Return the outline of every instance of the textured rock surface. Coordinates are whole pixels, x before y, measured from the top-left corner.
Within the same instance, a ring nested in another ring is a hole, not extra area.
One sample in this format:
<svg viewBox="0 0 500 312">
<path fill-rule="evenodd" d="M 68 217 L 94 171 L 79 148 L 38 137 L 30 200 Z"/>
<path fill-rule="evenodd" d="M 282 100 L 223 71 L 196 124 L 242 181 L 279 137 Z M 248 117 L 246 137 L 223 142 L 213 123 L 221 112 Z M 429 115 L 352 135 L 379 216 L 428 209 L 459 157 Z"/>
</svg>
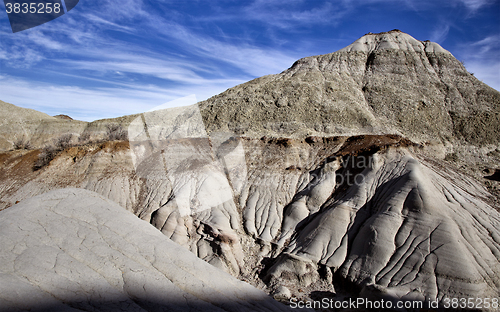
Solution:
<svg viewBox="0 0 500 312">
<path fill-rule="evenodd" d="M 247 173 L 239 191 L 233 190 L 233 198 L 215 197 L 205 202 L 206 208 L 197 205 L 197 200 L 203 200 L 211 190 L 219 190 L 222 183 L 220 158 L 208 159 L 204 164 L 182 170 L 180 174 L 190 178 L 178 181 L 170 178 L 162 160 L 149 161 L 159 155 L 146 158 L 134 172 L 129 149 L 123 147 L 120 152 L 115 144 L 104 148 L 94 154 L 82 151 L 75 162 L 73 158 L 78 152 L 61 156 L 48 167 L 32 174 L 36 177 L 14 193 L 10 199 L 33 196 L 29 192 L 44 192 L 67 184 L 98 191 L 107 197 L 123 203 L 139 217 L 151 223 L 165 235 L 208 262 L 257 285 L 267 282 L 271 290 L 279 286 L 286 286 L 294 296 L 300 296 L 299 288 L 309 291 L 322 290 L 331 292 L 354 288 L 354 293 L 387 294 L 395 298 L 432 300 L 461 295 L 498 296 L 500 267 L 500 213 L 493 208 L 492 195 L 479 183 L 443 162 L 428 158 L 415 147 L 398 137 L 369 136 L 353 138 L 341 137 L 314 141 L 289 139 L 275 140 L 231 139 L 220 146 L 218 155 L 230 155 L 228 146 L 243 149 Z M 192 161 L 212 152 L 207 145 L 181 140 L 168 145 L 178 151 L 180 147 L 196 148 L 200 153 L 188 153 Z M 223 170 L 227 185 L 233 185 L 230 170 Z M 180 209 L 186 200 L 193 203 L 187 213 Z M 179 204 L 175 194 L 184 194 L 186 189 L 188 194 Z M 11 168 L 22 167 L 17 160 Z"/>
<path fill-rule="evenodd" d="M 287 311 L 287 307 L 274 301 L 263 292 L 207 264 L 188 251 L 171 241 L 149 224 L 140 220 L 116 204 L 94 193 L 79 189 L 63 189 L 32 198 L 0 213 L 0 311 L 31 310 L 76 311 Z"/>
<path fill-rule="evenodd" d="M 408 299 L 431 300 L 464 296 L 498 297 L 500 284 L 498 278 L 500 270 L 500 214 L 484 202 L 488 194 L 478 186 L 452 172 L 438 173 L 433 165 L 424 160 L 420 162 L 403 150 L 392 150 L 374 155 L 373 164 L 363 172 L 365 183 L 354 185 L 325 202 L 317 214 L 309 214 L 310 220 L 291 242 L 281 257 L 268 273 L 272 277 L 282 278 L 284 272 L 289 272 L 293 282 L 304 284 L 312 283 L 308 276 L 315 272 L 314 268 L 296 274 L 297 263 L 326 266 L 348 282 L 366 288 Z"/>
<path fill-rule="evenodd" d="M 474 77 L 447 51 L 435 43 L 419 41 L 399 31 L 392 31 L 388 33 L 365 35 L 348 47 L 330 54 L 309 57 L 299 60 L 289 69 L 279 74 L 262 77 L 228 90 L 200 104 L 201 111 L 208 131 L 229 131 L 239 134 L 259 137 L 263 135 L 301 137 L 312 135 L 324 136 L 393 133 L 399 133 L 416 142 L 426 142 L 430 141 L 477 144 L 498 144 L 500 128 L 500 94 Z"/>
</svg>

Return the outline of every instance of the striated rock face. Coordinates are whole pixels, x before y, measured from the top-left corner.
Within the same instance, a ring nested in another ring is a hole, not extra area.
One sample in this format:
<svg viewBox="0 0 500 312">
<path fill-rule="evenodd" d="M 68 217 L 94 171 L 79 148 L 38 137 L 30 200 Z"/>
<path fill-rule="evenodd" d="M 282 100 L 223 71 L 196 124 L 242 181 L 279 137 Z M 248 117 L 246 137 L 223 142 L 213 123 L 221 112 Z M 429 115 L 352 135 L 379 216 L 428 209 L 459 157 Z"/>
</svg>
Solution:
<svg viewBox="0 0 500 312">
<path fill-rule="evenodd" d="M 500 214 L 484 202 L 488 194 L 478 186 L 456 174 L 423 159 L 419 161 L 405 150 L 391 149 L 386 152 L 373 154 L 372 165 L 363 171 L 364 183 L 352 186 L 336 196 L 322 202 L 322 208 L 315 213 L 305 210 L 303 215 L 299 215 L 294 200 L 285 211 L 285 224 L 289 218 L 296 224 L 308 217 L 308 221 L 296 234 L 278 260 L 268 273 L 271 278 L 283 279 L 283 276 L 291 276 L 290 281 L 306 286 L 314 281 L 309 275 L 314 274 L 318 266 L 323 265 L 335 272 L 347 282 L 357 285 L 364 292 L 378 292 L 398 298 L 417 300 L 453 298 L 465 295 L 498 296 L 500 283 L 498 276 L 500 269 Z M 305 272 L 296 272 L 297 262 L 313 265 Z"/>
<path fill-rule="evenodd" d="M 288 311 L 287 307 L 271 299 L 263 292 L 207 264 L 185 249 L 174 243 L 149 224 L 140 220 L 116 204 L 94 193 L 79 189 L 63 189 L 32 198 L 0 213 L 0 310 L 5 311 L 209 311 Z"/>
<path fill-rule="evenodd" d="M 362 293 L 366 296 L 429 300 L 475 295 L 498 296 L 500 265 L 500 213 L 494 208 L 491 194 L 479 183 L 441 161 L 427 157 L 408 141 L 398 136 L 361 136 L 303 140 L 291 139 L 264 139 L 232 138 L 217 146 L 215 139 L 211 147 L 198 138 L 167 141 L 163 152 L 154 153 L 142 161 L 135 171 L 130 150 L 111 145 L 93 154 L 84 151 L 62 154 L 46 168 L 32 174 L 34 178 L 12 193 L 11 200 L 68 185 L 94 190 L 121 203 L 141 218 L 151 223 L 169 238 L 191 250 L 194 254 L 212 264 L 256 285 L 267 283 L 269 291 L 283 286 L 299 297 L 315 291 Z M 176 163 L 185 160 L 174 173 L 169 171 L 167 162 Z M 169 153 L 169 147 L 183 155 L 169 161 L 175 153 Z M 10 166 L 20 168 L 15 160 Z M 17 205 L 4 210 L 15 211 Z M 245 163 L 238 162 L 242 155 Z M 81 153 L 75 162 L 72 158 Z"/>
<path fill-rule="evenodd" d="M 477 80 L 449 53 L 434 43 L 419 41 L 399 31 L 367 35 L 336 53 L 302 59 L 281 74 L 263 77 L 231 89 L 198 105 L 145 113 L 120 119 L 99 121 L 86 127 L 97 131 L 112 122 L 128 126 L 128 141 L 91 143 L 65 148 L 43 167 L 33 170 L 41 151 L 18 150 L 0 154 L 0 208 L 8 212 L 17 210 L 16 202 L 51 190 L 70 186 L 94 191 L 115 202 L 156 227 L 161 233 L 207 262 L 259 287 L 285 301 L 292 297 L 309 299 L 322 294 L 342 299 L 344 295 L 397 300 L 440 300 L 467 297 L 498 297 L 500 293 L 500 221 L 497 170 L 500 157 L 498 113 L 500 94 Z"/>
</svg>

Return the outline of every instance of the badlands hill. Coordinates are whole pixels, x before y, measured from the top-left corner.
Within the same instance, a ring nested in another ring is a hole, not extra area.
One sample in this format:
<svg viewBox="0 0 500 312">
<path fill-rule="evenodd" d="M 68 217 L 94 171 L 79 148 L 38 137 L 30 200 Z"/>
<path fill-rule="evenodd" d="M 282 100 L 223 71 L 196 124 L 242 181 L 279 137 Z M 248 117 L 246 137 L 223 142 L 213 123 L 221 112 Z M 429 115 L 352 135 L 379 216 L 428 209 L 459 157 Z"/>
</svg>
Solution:
<svg viewBox="0 0 500 312">
<path fill-rule="evenodd" d="M 47 149 L 22 149 L 0 153 L 0 179 L 1 209 L 22 219 L 24 214 L 15 203 L 55 189 L 74 187 L 97 192 L 157 228 L 166 238 L 186 248 L 199 258 L 285 301 L 292 297 L 303 299 L 363 297 L 372 299 L 438 301 L 444 304 L 449 297 L 500 297 L 500 223 L 498 181 L 494 173 L 500 161 L 499 131 L 500 93 L 477 80 L 448 52 L 435 43 L 419 41 L 399 31 L 366 35 L 347 47 L 331 54 L 301 59 L 283 73 L 255 79 L 196 105 L 95 122 L 84 127 L 91 136 L 80 143 L 60 146 L 47 157 Z M 120 124 L 128 129 L 128 140 L 103 140 L 102 132 L 109 124 Z"/>
<path fill-rule="evenodd" d="M 58 115 L 53 117 L 41 112 L 31 109 L 22 108 L 2 101 L 0 101 L 0 151 L 7 151 L 16 148 L 16 145 L 26 146 L 32 148 L 42 148 L 48 144 L 53 144 L 56 139 L 65 135 L 72 135 L 72 142 L 76 143 L 79 137 L 86 137 L 86 140 L 97 140 L 106 138 L 107 126 L 126 126 L 137 116 L 128 116 L 112 119 L 98 120 L 91 123 L 75 120 L 68 116 L 64 115 Z"/>
<path fill-rule="evenodd" d="M 82 132 L 85 126 L 85 122 L 73 121 L 70 122 L 30 109 L 21 108 L 5 102 L 0 101 L 0 114 L 2 117 L 0 121 L 0 150 L 9 150 L 13 148 L 16 142 L 29 141 L 30 146 L 35 147 L 42 147 L 44 143 L 60 135 L 68 133 L 78 133 Z"/>
<path fill-rule="evenodd" d="M 290 68 L 280 74 L 262 77 L 228 90 L 200 104 L 201 111 L 208 131 L 228 131 L 258 137 L 263 135 L 295 137 L 304 137 L 310 135 L 319 135 L 323 136 L 398 133 L 418 143 L 433 141 L 478 144 L 498 144 L 500 128 L 500 94 L 474 77 L 453 55 L 435 43 L 418 41 L 409 35 L 396 30 L 386 33 L 365 35 L 347 47 L 334 53 L 300 59 Z"/>
</svg>

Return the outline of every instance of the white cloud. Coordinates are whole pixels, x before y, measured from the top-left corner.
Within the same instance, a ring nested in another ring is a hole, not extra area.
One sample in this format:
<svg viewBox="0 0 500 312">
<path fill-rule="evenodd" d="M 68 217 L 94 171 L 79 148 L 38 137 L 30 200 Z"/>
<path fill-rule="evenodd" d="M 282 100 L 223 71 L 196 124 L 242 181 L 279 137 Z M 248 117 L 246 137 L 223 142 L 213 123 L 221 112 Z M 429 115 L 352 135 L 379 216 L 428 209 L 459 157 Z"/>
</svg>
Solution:
<svg viewBox="0 0 500 312">
<path fill-rule="evenodd" d="M 144 9 L 144 4 L 143 0 L 121 0 L 118 2 L 114 0 L 99 0 L 100 12 L 107 20 L 117 21 L 123 19 L 132 19 L 138 17 L 142 17 L 148 14 Z"/>
<path fill-rule="evenodd" d="M 13 68 L 22 68 L 26 69 L 30 67 L 44 59 L 44 56 L 36 50 L 27 47 L 17 46 L 7 47 L 3 47 L 0 42 L 0 59 L 5 60 L 5 64 Z"/>
<path fill-rule="evenodd" d="M 329 2 L 324 2 L 321 6 L 317 6 L 307 10 L 295 8 L 293 4 L 300 4 L 305 1 L 280 1 L 258 0 L 245 8 L 243 18 L 251 20 L 256 20 L 282 28 L 294 28 L 300 25 L 331 24 L 338 23 L 340 18 L 344 16 L 346 12 L 345 7 L 338 4 L 333 5 Z M 319 3 L 318 1 L 313 1 L 312 5 Z"/>
<path fill-rule="evenodd" d="M 492 2 L 488 0 L 460 0 L 468 9 L 472 11 L 476 11 L 484 6 L 488 5 Z"/>
<path fill-rule="evenodd" d="M 430 40 L 433 42 L 435 42 L 441 44 L 446 38 L 448 34 L 450 29 L 450 25 L 445 23 L 441 23 L 431 34 Z"/>
<path fill-rule="evenodd" d="M 257 77 L 265 75 L 278 73 L 288 68 L 297 60 L 297 56 L 293 56 L 293 52 L 287 53 L 277 49 L 269 48 L 260 48 L 250 42 L 245 42 L 231 43 L 220 41 L 210 37 L 200 35 L 193 32 L 181 25 L 166 21 L 162 19 L 155 18 L 151 22 L 158 26 L 163 35 L 173 38 L 177 44 L 183 45 L 186 50 L 205 58 L 221 61 L 236 67 L 252 77 Z"/>
<path fill-rule="evenodd" d="M 33 29 L 33 31 L 26 33 L 22 34 L 26 37 L 19 40 L 18 41 L 18 42 L 22 41 L 24 44 L 26 41 L 30 41 L 34 43 L 40 47 L 50 50 L 62 50 L 67 48 L 67 45 L 61 42 L 49 37 L 39 30 Z"/>
<path fill-rule="evenodd" d="M 459 47 L 461 51 L 460 57 L 463 61 L 468 71 L 472 73 L 479 79 L 490 86 L 500 91 L 500 60 L 498 56 L 500 48 L 500 34 L 496 34 L 484 38 L 475 42 L 470 43 L 465 43 Z"/>
<path fill-rule="evenodd" d="M 134 28 L 128 26 L 124 26 L 117 23 L 112 22 L 109 20 L 100 17 L 94 14 L 82 14 L 82 16 L 86 18 L 90 21 L 96 23 L 100 25 L 109 26 L 114 29 L 120 30 L 129 33 L 133 33 L 135 32 Z"/>
<path fill-rule="evenodd" d="M 307 26 L 327 25 L 338 24 L 343 17 L 347 15 L 352 8 L 359 5 L 356 0 L 346 0 L 334 2 L 330 1 L 280 0 L 255 0 L 247 5 L 244 3 L 235 10 L 222 10 L 221 14 L 217 14 L 210 16 L 202 16 L 198 21 L 236 21 L 241 22 L 256 21 L 268 26 L 268 31 L 276 27 L 277 28 L 294 32 L 298 27 Z M 387 0 L 372 0 L 369 2 L 376 1 L 389 1 Z M 304 9 L 305 5 L 310 8 Z M 390 0 L 391 2 L 400 0 Z"/>
<path fill-rule="evenodd" d="M 466 68 L 469 72 L 474 73 L 475 77 L 477 78 L 498 91 L 500 91 L 500 61 L 496 60 L 490 60 L 486 62 L 484 61 L 477 61 L 473 60 L 471 61 L 465 61 Z"/>
<path fill-rule="evenodd" d="M 492 35 L 473 43 L 472 46 L 478 47 L 480 48 L 479 53 L 484 54 L 489 52 L 495 49 L 495 47 L 497 51 L 495 53 L 500 49 L 500 35 Z"/>
</svg>

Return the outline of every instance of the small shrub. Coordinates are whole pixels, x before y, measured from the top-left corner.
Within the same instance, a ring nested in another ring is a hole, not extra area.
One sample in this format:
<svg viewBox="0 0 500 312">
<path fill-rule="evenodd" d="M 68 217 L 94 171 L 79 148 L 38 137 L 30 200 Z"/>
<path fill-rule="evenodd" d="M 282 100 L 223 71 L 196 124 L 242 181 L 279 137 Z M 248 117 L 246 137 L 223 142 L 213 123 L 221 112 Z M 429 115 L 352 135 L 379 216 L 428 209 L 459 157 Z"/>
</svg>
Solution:
<svg viewBox="0 0 500 312">
<path fill-rule="evenodd" d="M 38 158 L 35 163 L 33 169 L 36 171 L 44 167 L 49 165 L 50 163 L 55 157 L 59 151 L 55 148 L 52 146 L 47 146 L 42 149 L 42 150 L 38 156 Z"/>
<path fill-rule="evenodd" d="M 127 130 L 123 129 L 122 125 L 114 124 L 110 125 L 107 125 L 106 137 L 109 141 L 120 140 L 128 140 L 128 135 Z"/>
<path fill-rule="evenodd" d="M 60 150 L 62 150 L 70 146 L 70 143 L 72 138 L 72 134 L 66 134 L 56 139 L 55 144 L 56 148 Z"/>
<path fill-rule="evenodd" d="M 446 154 L 445 158 L 444 160 L 452 162 L 457 162 L 459 159 L 458 155 L 455 153 L 449 153 L 451 154 Z"/>
<path fill-rule="evenodd" d="M 72 134 L 66 134 L 54 140 L 54 146 L 50 145 L 45 146 L 42 150 L 38 156 L 38 158 L 35 162 L 33 168 L 35 171 L 39 170 L 44 167 L 49 165 L 52 160 L 56 157 L 58 153 L 62 151 L 71 145 L 70 143 L 72 138 Z"/>
<path fill-rule="evenodd" d="M 18 150 L 23 149 L 31 149 L 31 145 L 29 141 L 23 138 L 21 139 L 20 139 L 15 142 L 14 143 L 14 149 Z"/>
</svg>

